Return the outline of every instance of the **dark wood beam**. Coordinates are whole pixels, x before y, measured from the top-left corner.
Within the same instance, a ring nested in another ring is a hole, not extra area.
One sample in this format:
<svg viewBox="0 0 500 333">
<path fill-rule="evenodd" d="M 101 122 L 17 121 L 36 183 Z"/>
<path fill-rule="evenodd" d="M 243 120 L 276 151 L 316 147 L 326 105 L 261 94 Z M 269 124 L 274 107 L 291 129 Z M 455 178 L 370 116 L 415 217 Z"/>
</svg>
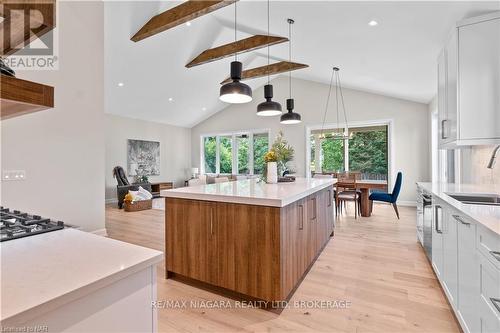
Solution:
<svg viewBox="0 0 500 333">
<path fill-rule="evenodd" d="M 204 64 L 232 56 L 236 53 L 238 54 L 248 52 L 271 45 L 287 42 L 288 38 L 276 36 L 257 35 L 230 43 L 214 48 L 205 50 L 185 66 L 188 68 Z"/>
<path fill-rule="evenodd" d="M 272 75 L 287 72 L 301 69 L 309 67 L 308 65 L 304 64 L 285 61 L 281 61 L 281 62 L 254 68 L 242 71 L 242 80 L 254 79 L 255 78 L 264 77 L 268 75 Z M 221 84 L 232 82 L 231 78 L 228 78 L 221 82 Z"/>
<path fill-rule="evenodd" d="M 216 1 L 200 0 L 190 0 L 153 17 L 131 38 L 132 41 L 137 42 L 144 39 L 177 26 L 224 7 L 232 4 L 238 0 L 220 0 Z"/>
</svg>

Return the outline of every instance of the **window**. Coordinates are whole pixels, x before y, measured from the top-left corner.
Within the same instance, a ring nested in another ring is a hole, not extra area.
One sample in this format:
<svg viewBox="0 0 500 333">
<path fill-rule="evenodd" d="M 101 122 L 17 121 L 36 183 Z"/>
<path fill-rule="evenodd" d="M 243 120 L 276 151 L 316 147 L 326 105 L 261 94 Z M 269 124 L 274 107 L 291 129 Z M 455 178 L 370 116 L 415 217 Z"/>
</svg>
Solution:
<svg viewBox="0 0 500 333">
<path fill-rule="evenodd" d="M 264 156 L 269 149 L 269 137 L 268 133 L 262 134 L 253 134 L 253 159 L 254 161 L 253 174 L 261 174 L 263 173 L 265 161 L 264 160 Z"/>
<path fill-rule="evenodd" d="M 236 136 L 236 151 L 238 152 L 237 159 L 237 166 L 238 174 L 250 174 L 249 163 L 250 158 L 249 153 L 249 139 L 248 135 L 244 134 L 242 135 Z"/>
<path fill-rule="evenodd" d="M 343 139 L 333 138 L 331 134 L 339 131 L 336 129 L 312 130 L 310 137 L 310 170 L 314 173 L 329 173 L 347 171 L 357 171 L 361 173 L 361 179 L 388 180 L 388 125 L 381 126 L 372 126 L 349 128 L 350 139 Z"/>
<path fill-rule="evenodd" d="M 217 151 L 216 137 L 205 137 L 203 141 L 204 143 L 204 168 L 206 173 L 215 173 L 216 171 L 216 149 Z"/>
<path fill-rule="evenodd" d="M 262 174 L 264 165 L 264 156 L 269 148 L 269 133 L 266 131 L 258 131 L 252 132 L 248 132 L 226 133 L 218 135 L 202 136 L 201 140 L 203 147 L 201 147 L 203 165 L 202 172 L 207 173 L 234 174 Z"/>
<path fill-rule="evenodd" d="M 378 127 L 368 127 L 354 128 L 350 129 L 352 136 L 348 143 L 349 145 L 349 170 L 362 172 L 361 179 L 387 180 L 388 171 L 387 126 L 380 126 Z"/>
<path fill-rule="evenodd" d="M 220 155 L 219 162 L 219 173 L 226 174 L 232 174 L 232 137 L 223 136 L 219 138 L 219 157 Z"/>
</svg>

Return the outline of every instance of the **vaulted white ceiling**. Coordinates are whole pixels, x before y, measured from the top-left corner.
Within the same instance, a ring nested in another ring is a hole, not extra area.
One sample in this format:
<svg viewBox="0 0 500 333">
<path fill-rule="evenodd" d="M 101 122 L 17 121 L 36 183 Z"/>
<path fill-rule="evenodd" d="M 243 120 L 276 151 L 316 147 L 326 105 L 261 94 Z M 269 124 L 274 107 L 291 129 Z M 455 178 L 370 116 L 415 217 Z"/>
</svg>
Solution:
<svg viewBox="0 0 500 333">
<path fill-rule="evenodd" d="M 332 65 L 340 67 L 343 86 L 419 102 L 428 103 L 436 92 L 436 58 L 448 34 L 457 20 L 500 9 L 499 1 L 441 2 L 399 2 L 271 1 L 271 34 L 288 36 L 287 18 L 295 19 L 292 40 L 292 60 L 309 64 L 309 68 L 294 72 L 294 76 L 308 80 L 329 83 Z M 203 50 L 234 41 L 234 6 L 229 6 L 192 21 L 190 27 L 184 24 L 136 43 L 129 38 L 151 17 L 180 3 L 171 1 L 151 2 L 128 2 L 114 1 L 105 3 L 105 61 L 106 113 L 187 127 L 191 127 L 227 106 L 218 100 L 220 82 L 228 76 L 231 58 L 188 69 L 184 66 Z M 239 1 L 238 6 L 238 39 L 259 33 L 267 34 L 267 12 L 266 1 Z M 239 56 L 245 69 L 266 64 L 266 48 Z M 272 61 L 288 59 L 288 43 L 271 47 Z M 266 83 L 264 79 L 246 81 L 253 89 Z M 373 28 L 367 24 L 371 19 L 380 23 Z"/>
</svg>

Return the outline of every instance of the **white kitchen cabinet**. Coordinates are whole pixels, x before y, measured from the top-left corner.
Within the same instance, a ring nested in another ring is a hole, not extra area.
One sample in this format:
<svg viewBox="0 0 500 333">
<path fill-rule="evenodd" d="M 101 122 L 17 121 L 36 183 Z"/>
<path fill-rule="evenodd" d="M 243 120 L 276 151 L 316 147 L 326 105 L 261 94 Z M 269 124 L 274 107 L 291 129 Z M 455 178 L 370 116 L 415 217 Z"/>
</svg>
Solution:
<svg viewBox="0 0 500 333">
<path fill-rule="evenodd" d="M 480 267 L 479 265 L 480 281 L 479 315 L 480 317 L 480 332 L 485 333 L 496 333 L 500 332 L 500 270 L 481 254 L 479 257 Z"/>
<path fill-rule="evenodd" d="M 479 270 L 478 255 L 475 244 L 477 227 L 475 223 L 456 211 L 451 214 L 453 218 L 457 223 L 457 234 L 458 244 L 457 248 L 458 278 L 458 289 L 457 306 L 459 314 L 467 327 L 468 332 L 479 332 L 480 323 L 478 310 L 479 280 Z"/>
<path fill-rule="evenodd" d="M 442 223 L 443 215 L 443 210 L 441 202 L 435 202 L 433 205 L 433 218 L 432 222 L 433 226 L 432 231 L 432 265 L 436 274 L 441 281 L 443 278 L 443 238 L 442 229 L 443 221 Z"/>
<path fill-rule="evenodd" d="M 457 247 L 457 221 L 453 218 L 449 207 L 443 205 L 443 281 L 451 303 L 455 305 L 457 304 L 458 283 L 458 261 L 457 254 L 458 256 Z"/>
<path fill-rule="evenodd" d="M 494 144 L 500 143 L 500 81 L 500 11 L 477 17 L 458 22 L 446 42 L 438 58 L 438 109 L 440 125 L 439 132 L 439 147 L 445 149 L 460 146 Z"/>
</svg>

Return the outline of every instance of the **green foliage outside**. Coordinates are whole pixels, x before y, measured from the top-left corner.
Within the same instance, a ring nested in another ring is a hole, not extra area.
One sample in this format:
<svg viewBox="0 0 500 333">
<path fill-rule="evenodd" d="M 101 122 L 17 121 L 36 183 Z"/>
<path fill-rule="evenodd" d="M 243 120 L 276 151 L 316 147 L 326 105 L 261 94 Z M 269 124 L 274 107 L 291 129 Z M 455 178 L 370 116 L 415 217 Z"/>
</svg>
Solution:
<svg viewBox="0 0 500 333">
<path fill-rule="evenodd" d="M 321 146 L 323 154 L 322 168 L 323 172 L 333 172 L 344 171 L 344 140 L 333 139 L 329 138 L 322 141 Z"/>
<path fill-rule="evenodd" d="M 264 166 L 265 165 L 264 156 L 268 150 L 269 148 L 269 143 L 268 136 L 266 135 L 264 136 L 254 136 L 254 174 L 263 174 Z"/>
<path fill-rule="evenodd" d="M 220 137 L 220 173 L 225 174 L 231 174 L 232 172 L 232 139 L 228 137 Z"/>
<path fill-rule="evenodd" d="M 208 173 L 215 173 L 216 171 L 216 138 L 214 137 L 205 137 L 204 140 L 204 145 L 205 167 L 205 172 Z"/>
<path fill-rule="evenodd" d="M 349 162 L 350 170 L 357 171 L 364 173 L 387 175 L 388 166 L 387 163 L 387 132 L 380 130 L 381 131 L 358 132 L 354 132 L 352 139 L 349 142 Z"/>
<path fill-rule="evenodd" d="M 238 174 L 248 174 L 249 172 L 248 166 L 249 160 L 249 141 L 248 137 L 239 137 L 238 139 L 237 137 L 238 145 Z"/>
<path fill-rule="evenodd" d="M 377 130 L 379 131 L 353 132 L 352 137 L 349 141 L 349 170 L 354 171 L 359 171 L 364 174 L 374 174 L 386 180 L 388 167 L 387 160 L 387 130 Z M 323 155 L 322 168 L 322 172 L 331 172 L 344 171 L 344 140 L 324 139 L 321 145 Z M 312 153 L 311 158 L 312 166 L 314 162 L 314 156 Z M 314 149 L 317 147 L 314 144 Z"/>
</svg>

